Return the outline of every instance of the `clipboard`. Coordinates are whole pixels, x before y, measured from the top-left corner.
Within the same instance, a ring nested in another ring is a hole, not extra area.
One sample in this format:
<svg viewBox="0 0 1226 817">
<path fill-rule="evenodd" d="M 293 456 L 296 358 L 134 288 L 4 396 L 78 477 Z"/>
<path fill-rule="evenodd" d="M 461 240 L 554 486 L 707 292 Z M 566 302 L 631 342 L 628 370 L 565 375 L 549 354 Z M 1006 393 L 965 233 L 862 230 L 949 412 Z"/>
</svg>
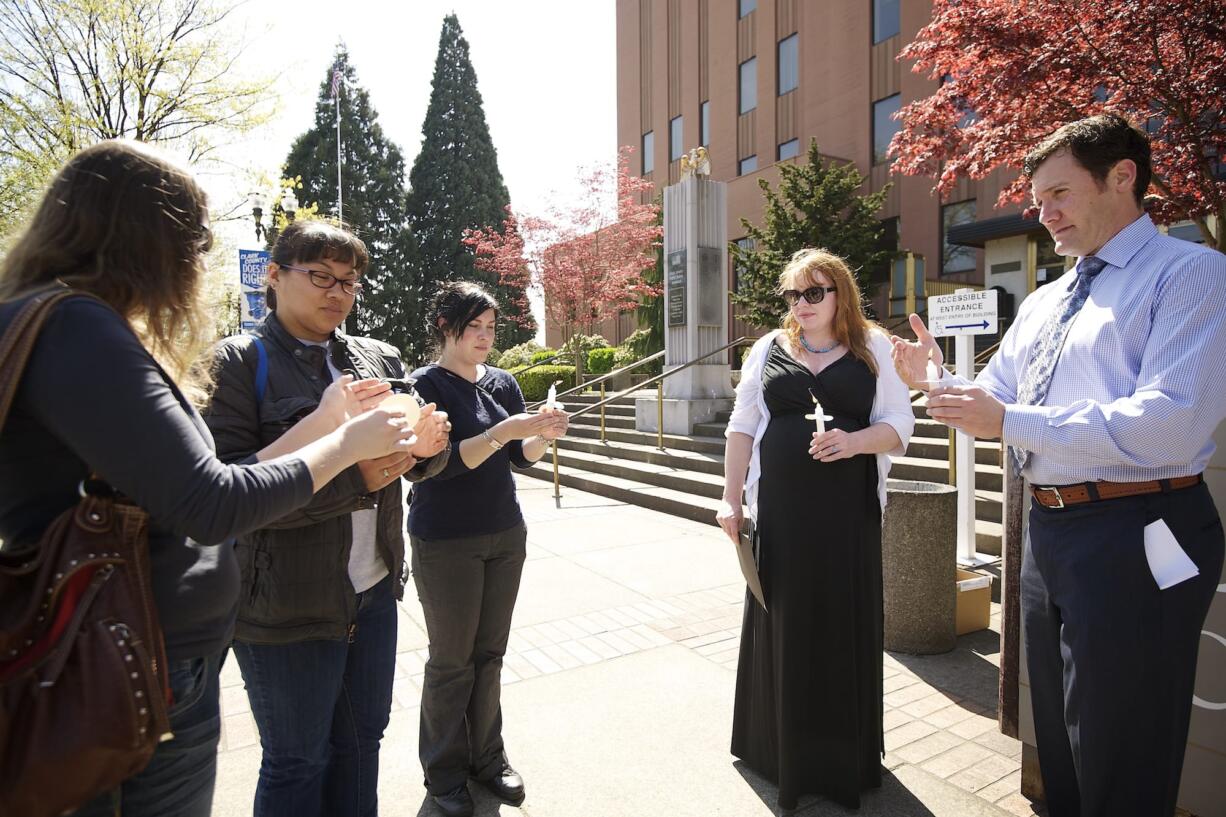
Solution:
<svg viewBox="0 0 1226 817">
<path fill-rule="evenodd" d="M 748 588 L 763 610 L 767 611 L 763 590 L 758 572 L 754 549 L 754 542 L 756 534 L 756 528 L 752 520 L 747 518 L 743 530 L 738 534 L 737 550 L 740 567 Z"/>
</svg>

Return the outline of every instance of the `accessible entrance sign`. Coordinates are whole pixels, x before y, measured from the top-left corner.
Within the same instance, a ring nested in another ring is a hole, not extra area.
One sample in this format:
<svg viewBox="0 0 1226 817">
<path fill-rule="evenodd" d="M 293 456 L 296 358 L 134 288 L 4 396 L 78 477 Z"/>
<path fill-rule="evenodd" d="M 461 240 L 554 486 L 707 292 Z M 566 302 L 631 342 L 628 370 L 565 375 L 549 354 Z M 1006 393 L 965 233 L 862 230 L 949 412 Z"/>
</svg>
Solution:
<svg viewBox="0 0 1226 817">
<path fill-rule="evenodd" d="M 937 337 L 990 334 L 996 334 L 998 327 L 997 289 L 963 290 L 948 295 L 932 296 L 927 297 L 928 326 L 931 333 Z"/>
</svg>

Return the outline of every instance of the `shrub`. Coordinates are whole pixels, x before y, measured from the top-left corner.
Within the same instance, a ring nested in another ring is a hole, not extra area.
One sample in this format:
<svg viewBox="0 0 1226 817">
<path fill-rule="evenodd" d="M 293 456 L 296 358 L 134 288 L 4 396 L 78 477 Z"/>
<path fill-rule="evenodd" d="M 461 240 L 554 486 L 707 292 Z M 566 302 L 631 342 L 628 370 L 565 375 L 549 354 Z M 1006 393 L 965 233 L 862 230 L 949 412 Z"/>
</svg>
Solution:
<svg viewBox="0 0 1226 817">
<path fill-rule="evenodd" d="M 575 334 L 563 344 L 560 351 L 568 353 L 573 357 L 577 348 L 585 357 L 593 349 L 609 347 L 610 345 L 606 339 L 599 335 L 587 335 Z"/>
<path fill-rule="evenodd" d="M 492 347 L 487 357 L 485 363 L 488 366 L 498 366 L 502 356 L 502 352 Z"/>
<path fill-rule="evenodd" d="M 511 374 L 515 377 L 523 393 L 525 401 L 529 403 L 545 400 L 550 385 L 556 381 L 561 380 L 558 390 L 562 391 L 575 385 L 575 367 L 566 365 L 555 365 L 547 364 L 524 371 L 511 370 Z"/>
<path fill-rule="evenodd" d="M 650 332 L 646 329 L 640 329 L 630 335 L 617 350 L 614 363 L 616 369 L 631 364 L 657 351 L 649 348 L 650 338 Z M 649 364 L 634 369 L 631 374 L 647 375 L 649 376 L 659 374 L 663 371 L 662 360 L 656 360 Z"/>
<path fill-rule="evenodd" d="M 549 359 L 557 355 L 558 351 L 547 347 L 538 350 L 530 356 L 529 363 L 538 363 Z"/>
<path fill-rule="evenodd" d="M 615 358 L 617 350 L 610 347 L 604 347 L 589 351 L 587 357 L 587 371 L 592 374 L 604 374 L 613 370 Z"/>
<path fill-rule="evenodd" d="M 542 346 L 534 341 L 528 341 L 506 350 L 496 364 L 499 368 L 510 369 L 527 365 L 530 361 L 533 354 L 541 350 Z"/>
</svg>

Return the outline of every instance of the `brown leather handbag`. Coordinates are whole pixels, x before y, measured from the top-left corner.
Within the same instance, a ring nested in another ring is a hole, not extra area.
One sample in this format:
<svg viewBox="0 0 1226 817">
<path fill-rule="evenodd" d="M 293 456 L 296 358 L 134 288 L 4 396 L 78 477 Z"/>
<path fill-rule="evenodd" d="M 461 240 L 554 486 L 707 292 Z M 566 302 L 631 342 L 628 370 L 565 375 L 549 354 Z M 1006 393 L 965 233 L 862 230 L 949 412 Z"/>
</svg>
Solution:
<svg viewBox="0 0 1226 817">
<path fill-rule="evenodd" d="M 162 637 L 151 592 L 146 512 L 119 499 L 99 480 L 86 480 L 80 487 L 81 500 L 53 521 L 35 547 L 12 551 L 0 548 L 0 817 L 50 817 L 77 808 L 145 768 L 159 741 L 169 737 L 167 670 Z M 59 289 L 32 296 L 0 339 L 0 429 L 6 419 L 39 330 L 56 303 L 82 293 Z"/>
</svg>

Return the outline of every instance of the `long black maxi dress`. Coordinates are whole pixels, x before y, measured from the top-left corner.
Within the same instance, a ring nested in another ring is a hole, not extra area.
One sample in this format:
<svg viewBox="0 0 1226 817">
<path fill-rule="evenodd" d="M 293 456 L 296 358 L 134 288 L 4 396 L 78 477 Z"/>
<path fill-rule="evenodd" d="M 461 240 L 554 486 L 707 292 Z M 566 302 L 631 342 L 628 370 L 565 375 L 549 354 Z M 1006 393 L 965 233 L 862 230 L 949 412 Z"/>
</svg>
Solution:
<svg viewBox="0 0 1226 817">
<path fill-rule="evenodd" d="M 760 444 L 757 539 L 759 567 L 768 613 L 747 593 L 737 676 L 731 753 L 778 785 L 780 805 L 793 808 L 800 794 L 821 794 L 847 807 L 858 808 L 862 790 L 881 786 L 882 722 L 882 648 L 881 531 L 875 455 L 868 454 L 821 464 L 808 453 L 814 428 L 811 389 L 830 416 L 825 426 L 850 432 L 868 428 L 878 379 L 864 362 L 847 353 L 816 375 L 775 343 L 765 362 L 761 383 L 770 420 Z"/>
</svg>

